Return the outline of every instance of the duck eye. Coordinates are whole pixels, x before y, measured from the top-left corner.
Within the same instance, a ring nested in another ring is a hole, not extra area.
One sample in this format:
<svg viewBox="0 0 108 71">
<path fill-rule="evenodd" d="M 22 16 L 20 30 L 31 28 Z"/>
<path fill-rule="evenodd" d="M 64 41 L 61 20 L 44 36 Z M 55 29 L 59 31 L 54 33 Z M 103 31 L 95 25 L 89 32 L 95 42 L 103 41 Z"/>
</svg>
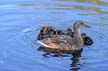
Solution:
<svg viewBox="0 0 108 71">
<path fill-rule="evenodd" d="M 83 25 L 84 25 L 84 23 L 80 23 Z"/>
</svg>

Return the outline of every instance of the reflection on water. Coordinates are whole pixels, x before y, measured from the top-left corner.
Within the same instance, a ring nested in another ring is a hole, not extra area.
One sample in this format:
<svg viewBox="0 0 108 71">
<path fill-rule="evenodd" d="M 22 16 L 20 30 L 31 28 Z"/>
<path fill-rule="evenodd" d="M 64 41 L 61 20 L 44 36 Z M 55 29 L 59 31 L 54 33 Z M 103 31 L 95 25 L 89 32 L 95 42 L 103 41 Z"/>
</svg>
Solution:
<svg viewBox="0 0 108 71">
<path fill-rule="evenodd" d="M 74 52 L 70 51 L 64 51 L 64 54 L 59 54 L 61 53 L 57 52 L 57 50 L 46 48 L 45 48 L 41 46 L 36 50 L 40 51 L 44 51 L 44 52 L 43 56 L 47 58 L 54 57 L 69 57 L 69 53 L 71 55 L 71 59 L 70 57 L 71 63 L 70 65 L 71 69 L 70 70 L 74 71 L 72 70 L 77 71 L 80 69 L 79 65 L 81 65 L 79 61 L 80 56 L 81 58 L 81 54 L 83 50 L 84 49 L 73 51 Z"/>
<path fill-rule="evenodd" d="M 96 71 L 94 70 L 103 71 L 107 71 L 108 69 L 108 43 L 107 45 L 108 39 L 108 13 L 108 9 L 107 11 L 108 5 L 108 1 L 106 0 L 20 0 L 14 1 L 16 0 L 7 1 L 9 0 L 5 0 L 0 2 L 0 13 L 1 17 L 0 22 L 0 35 L 1 39 L 0 44 L 1 48 L 0 49 L 0 71 L 31 71 L 40 71 L 38 70 L 47 71 L 74 71 Z M 83 29 L 80 31 L 85 33 L 93 39 L 94 43 L 92 46 L 88 46 L 91 48 L 85 47 L 84 48 L 82 54 L 81 52 L 81 57 L 75 57 L 75 56 L 68 53 L 62 56 L 57 55 L 59 54 L 53 53 L 45 53 L 45 51 L 38 51 L 37 49 L 40 45 L 36 42 L 36 38 L 41 27 L 41 26 L 45 25 L 49 25 L 57 29 L 64 30 L 68 28 L 72 28 L 73 23 L 78 20 L 84 21 L 87 25 L 88 24 L 93 28 L 87 29 Z"/>
<path fill-rule="evenodd" d="M 58 22 L 62 21 L 65 22 L 63 21 L 64 19 L 67 24 L 68 23 L 70 22 L 66 22 L 66 21 L 75 20 L 82 20 L 86 21 L 85 20 L 89 22 L 97 20 L 98 24 L 99 23 L 105 24 L 105 22 L 108 22 L 108 16 L 104 14 L 108 14 L 107 7 L 108 7 L 108 3 L 106 2 L 105 2 L 98 0 L 53 0 L 51 1 L 47 2 L 49 3 L 39 1 L 41 2 L 39 4 L 38 2 L 35 4 L 20 4 L 20 6 L 25 7 L 32 7 L 32 10 L 34 10 L 37 17 L 36 21 L 37 20 L 38 21 L 42 21 L 40 22 L 45 21 L 42 23 L 46 23 L 46 21 L 51 24 L 52 23 L 54 24 L 54 20 L 56 24 L 56 22 Z M 92 17 L 97 17 L 92 19 L 91 19 Z M 39 15 L 41 14 L 42 16 Z M 50 22 L 51 20 L 52 22 Z M 74 18 L 75 17 L 77 18 Z"/>
</svg>

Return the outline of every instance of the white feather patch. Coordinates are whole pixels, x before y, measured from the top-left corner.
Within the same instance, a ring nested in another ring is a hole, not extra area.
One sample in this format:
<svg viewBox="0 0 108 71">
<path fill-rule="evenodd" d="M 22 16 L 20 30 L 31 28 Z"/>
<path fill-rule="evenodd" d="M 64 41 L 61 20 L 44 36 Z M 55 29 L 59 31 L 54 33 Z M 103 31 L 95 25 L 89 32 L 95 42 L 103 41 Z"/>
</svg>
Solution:
<svg viewBox="0 0 108 71">
<path fill-rule="evenodd" d="M 45 47 L 50 47 L 44 43 L 43 42 L 38 40 L 37 42 Z"/>
</svg>

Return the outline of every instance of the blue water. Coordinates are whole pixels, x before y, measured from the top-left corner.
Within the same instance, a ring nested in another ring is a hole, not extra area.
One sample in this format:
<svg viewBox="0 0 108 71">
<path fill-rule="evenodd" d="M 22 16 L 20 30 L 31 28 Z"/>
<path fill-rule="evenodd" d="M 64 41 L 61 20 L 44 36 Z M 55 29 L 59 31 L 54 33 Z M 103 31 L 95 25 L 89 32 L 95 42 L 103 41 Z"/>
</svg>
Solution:
<svg viewBox="0 0 108 71">
<path fill-rule="evenodd" d="M 96 71 L 94 70 L 101 71 L 107 71 L 108 69 L 108 44 L 107 46 L 108 40 L 108 13 L 108 1 L 106 0 L 15 0 L 4 0 L 0 2 L 0 17 L 1 15 L 0 22 L 0 49 L 0 71 L 49 71 Z M 36 50 L 41 46 L 37 43 L 36 38 L 39 32 L 40 28 L 44 25 L 48 25 L 52 26 L 57 29 L 61 29 L 64 30 L 67 28 L 72 28 L 73 23 L 78 20 L 80 20 L 91 26 L 91 28 L 87 29 L 82 29 L 81 32 L 84 32 L 88 35 L 93 39 L 94 43 L 92 46 L 85 46 L 80 58 L 76 61 L 72 60 L 72 55 L 68 54 L 67 55 L 69 56 L 63 57 L 62 56 L 56 57 L 52 56 L 53 54 L 47 56 L 49 57 L 45 57 L 42 55 L 46 52 Z M 76 64 L 74 65 L 72 67 L 72 64 Z M 77 68 L 75 70 L 74 66 L 75 67 Z"/>
</svg>

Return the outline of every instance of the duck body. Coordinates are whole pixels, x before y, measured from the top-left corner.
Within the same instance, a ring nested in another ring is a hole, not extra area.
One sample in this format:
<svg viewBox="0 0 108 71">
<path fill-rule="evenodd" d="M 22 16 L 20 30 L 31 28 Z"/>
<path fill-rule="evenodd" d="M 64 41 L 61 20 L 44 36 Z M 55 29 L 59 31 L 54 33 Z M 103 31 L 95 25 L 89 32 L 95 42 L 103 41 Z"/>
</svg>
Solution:
<svg viewBox="0 0 108 71">
<path fill-rule="evenodd" d="M 83 39 L 84 41 L 84 45 L 92 45 L 93 44 L 93 40 L 88 36 L 87 36 Z"/>
<path fill-rule="evenodd" d="M 48 48 L 56 49 L 63 50 L 70 50 L 74 49 L 72 44 L 74 44 L 74 42 L 70 42 L 74 40 L 69 36 L 61 35 L 54 35 L 49 38 L 46 38 L 42 40 L 38 41 L 38 42 Z M 64 44 L 65 44 L 65 45 L 64 46 Z"/>
<path fill-rule="evenodd" d="M 82 21 L 79 21 L 75 22 L 75 23 L 73 27 L 74 31 L 74 37 L 72 38 L 71 36 L 63 35 L 51 35 L 50 37 L 42 39 L 43 40 L 38 40 L 38 44 L 39 43 L 46 48 L 49 48 L 63 50 L 80 50 L 83 46 L 83 40 L 79 32 L 80 28 L 82 27 L 86 27 L 85 23 L 84 25 Z"/>
<path fill-rule="evenodd" d="M 86 45 L 92 45 L 93 44 L 93 40 L 88 36 L 87 37 L 86 33 L 82 33 L 81 35 L 83 39 L 84 43 L 84 45 L 88 46 Z"/>
</svg>

